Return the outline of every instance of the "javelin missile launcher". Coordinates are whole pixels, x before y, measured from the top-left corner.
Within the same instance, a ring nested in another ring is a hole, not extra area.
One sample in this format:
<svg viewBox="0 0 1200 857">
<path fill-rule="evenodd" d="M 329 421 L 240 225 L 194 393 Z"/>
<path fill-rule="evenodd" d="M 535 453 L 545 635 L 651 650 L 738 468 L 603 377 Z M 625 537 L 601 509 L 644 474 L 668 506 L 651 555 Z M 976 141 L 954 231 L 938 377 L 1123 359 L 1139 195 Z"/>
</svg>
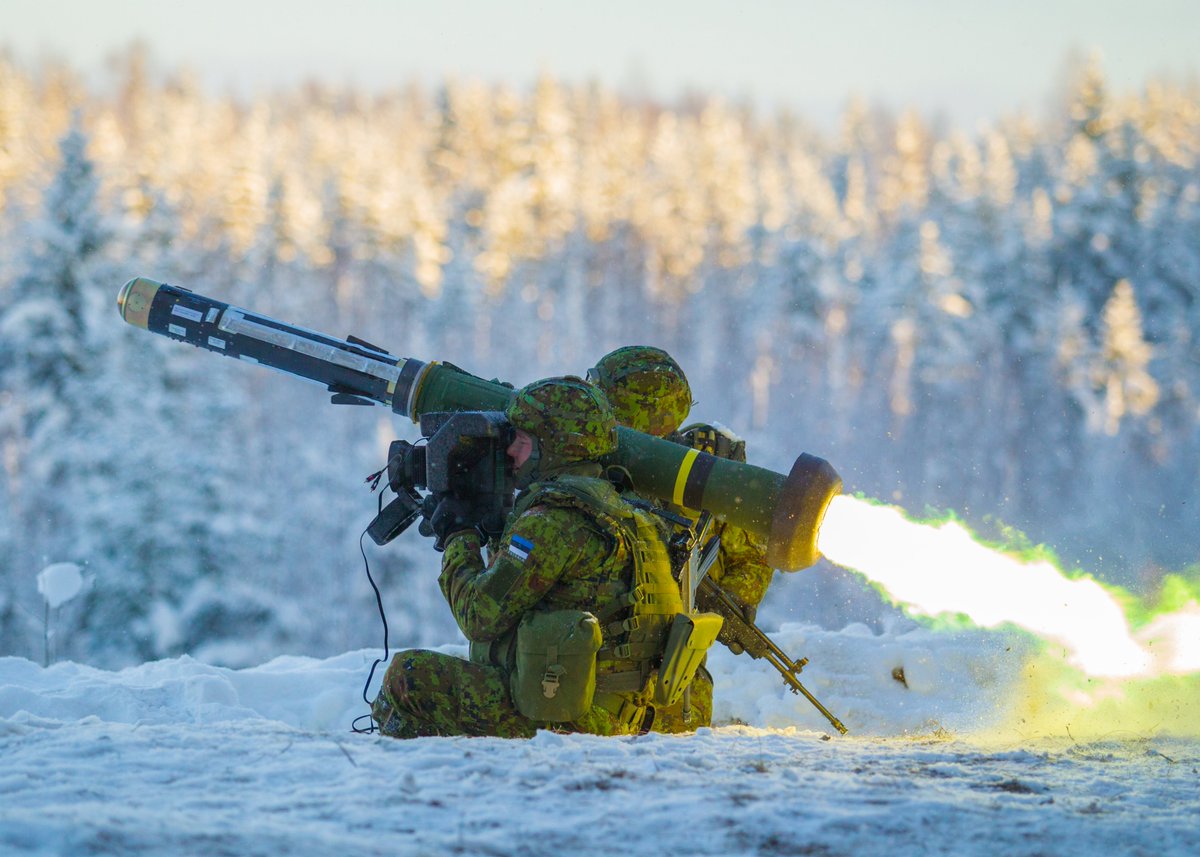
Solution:
<svg viewBox="0 0 1200 857">
<path fill-rule="evenodd" d="M 397 356 L 353 336 L 343 340 L 251 312 L 179 287 L 137 277 L 121 288 L 116 302 L 123 319 L 131 325 L 234 358 L 272 368 L 325 387 L 336 404 L 382 405 L 419 423 L 422 414 L 453 411 L 504 410 L 514 391 L 499 383 L 486 381 L 447 364 Z M 842 490 L 841 478 L 827 461 L 808 454 L 799 455 L 787 476 L 760 467 L 723 459 L 621 426 L 617 449 L 604 463 L 625 468 L 639 493 L 695 510 L 703 510 L 766 539 L 768 563 L 788 572 L 808 567 L 818 560 L 817 534 L 829 501 Z"/>
</svg>

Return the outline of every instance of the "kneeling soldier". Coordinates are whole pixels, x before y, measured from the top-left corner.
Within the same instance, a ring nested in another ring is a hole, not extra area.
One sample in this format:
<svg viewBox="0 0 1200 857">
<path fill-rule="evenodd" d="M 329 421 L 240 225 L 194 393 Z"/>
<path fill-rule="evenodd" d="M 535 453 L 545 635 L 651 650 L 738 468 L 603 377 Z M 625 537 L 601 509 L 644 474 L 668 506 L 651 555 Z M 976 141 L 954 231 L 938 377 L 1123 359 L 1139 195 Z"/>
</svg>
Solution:
<svg viewBox="0 0 1200 857">
<path fill-rule="evenodd" d="M 470 661 L 424 650 L 401 651 L 393 657 L 372 710 L 383 734 L 404 738 L 431 735 L 530 736 L 539 728 L 606 734 L 634 734 L 642 728 L 671 625 L 682 606 L 668 557 L 664 533 L 656 517 L 624 502 L 602 474 L 597 459 L 616 448 L 616 421 L 605 395 L 580 379 L 567 377 L 538 381 L 518 391 L 506 412 L 515 434 L 508 451 L 521 493 L 491 561 L 485 565 L 480 537 L 451 499 L 444 500 L 429 520 L 444 550 L 440 586 L 461 629 L 470 642 Z"/>
<path fill-rule="evenodd" d="M 746 462 L 745 442 L 722 427 L 696 423 L 680 429 L 692 405 L 690 386 L 680 366 L 666 351 L 650 346 L 625 346 L 607 354 L 587 373 L 588 380 L 602 390 L 611 403 L 619 424 L 723 458 Z M 719 552 L 708 574 L 740 608 L 745 618 L 752 622 L 775 572 L 766 561 L 766 546 L 756 535 L 723 522 L 716 522 L 713 532 L 720 537 Z M 686 713 L 682 704 L 656 709 L 652 729 L 663 732 L 683 732 L 711 724 L 713 683 L 710 674 L 701 666 L 691 684 L 691 695 Z M 724 633 L 716 638 L 737 654 L 743 651 L 736 639 Z M 695 509 L 671 508 L 694 521 L 700 516 Z M 701 599 L 699 609 L 714 609 Z"/>
</svg>

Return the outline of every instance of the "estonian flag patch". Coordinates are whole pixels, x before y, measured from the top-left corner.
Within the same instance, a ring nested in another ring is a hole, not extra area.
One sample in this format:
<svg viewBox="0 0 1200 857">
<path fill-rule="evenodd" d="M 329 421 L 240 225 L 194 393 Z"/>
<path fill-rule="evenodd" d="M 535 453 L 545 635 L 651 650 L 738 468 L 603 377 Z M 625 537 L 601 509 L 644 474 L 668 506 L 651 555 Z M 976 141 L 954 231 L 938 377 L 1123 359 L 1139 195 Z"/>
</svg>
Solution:
<svg viewBox="0 0 1200 857">
<path fill-rule="evenodd" d="M 520 536 L 513 535 L 508 548 L 508 553 L 522 563 L 527 560 L 534 546 L 533 542 Z"/>
</svg>

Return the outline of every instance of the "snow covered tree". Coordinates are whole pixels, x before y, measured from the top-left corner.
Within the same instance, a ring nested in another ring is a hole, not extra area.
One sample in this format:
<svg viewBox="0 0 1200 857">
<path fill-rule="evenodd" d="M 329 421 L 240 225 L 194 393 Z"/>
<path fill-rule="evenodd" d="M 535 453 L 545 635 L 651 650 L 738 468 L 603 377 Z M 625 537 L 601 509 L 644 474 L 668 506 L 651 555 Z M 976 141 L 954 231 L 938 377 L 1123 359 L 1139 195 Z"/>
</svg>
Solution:
<svg viewBox="0 0 1200 857">
<path fill-rule="evenodd" d="M 3 445 L 14 542 L 3 577 L 13 604 L 25 603 L 34 574 L 49 561 L 64 560 L 89 563 L 96 533 L 82 526 L 82 510 L 89 504 L 104 503 L 104 482 L 118 466 L 116 449 L 106 449 L 97 441 L 107 436 L 106 422 L 112 415 L 111 387 L 101 382 L 110 353 L 110 337 L 102 321 L 112 322 L 113 271 L 104 255 L 113 231 L 97 199 L 99 179 L 86 151 L 88 142 L 79 115 L 59 144 L 60 166 L 44 197 L 42 218 L 29 225 L 29 246 L 9 300 L 0 317 L 0 441 Z M 10 612 L 2 632 L 5 648 L 21 647 L 23 635 Z"/>
<path fill-rule="evenodd" d="M 1128 280 L 1121 280 L 1115 286 L 1111 296 L 1104 306 L 1102 321 L 1102 362 L 1097 368 L 1095 383 L 1102 392 L 1104 431 L 1111 436 L 1117 433 L 1123 419 L 1145 416 L 1157 402 L 1159 395 L 1158 385 L 1147 369 L 1154 350 L 1144 340 L 1142 323 L 1133 288 Z"/>
<path fill-rule="evenodd" d="M 452 82 L 431 98 L 418 88 L 375 95 L 317 84 L 244 102 L 209 94 L 185 75 L 161 82 L 145 54 L 131 51 L 114 94 L 87 97 L 93 181 L 84 181 L 81 138 L 47 159 L 85 93 L 67 69 L 31 75 L 0 59 L 0 647 L 28 652 L 29 576 L 45 558 L 84 562 L 93 587 L 68 608 L 80 657 L 115 660 L 190 651 L 231 662 L 284 648 L 314 651 L 367 643 L 357 618 L 372 602 L 358 575 L 354 529 L 370 504 L 357 483 L 405 423 L 379 410 L 329 408 L 324 395 L 265 371 L 234 365 L 123 326 L 110 304 L 121 281 L 144 273 L 287 320 L 515 381 L 582 369 L 608 349 L 638 341 L 666 346 L 683 364 L 702 404 L 697 413 L 748 433 L 756 460 L 784 469 L 799 446 L 829 457 L 853 488 L 913 505 L 953 506 L 974 524 L 993 513 L 1086 564 L 1086 551 L 1176 563 L 1194 559 L 1195 472 L 1200 464 L 1200 242 L 1200 114 L 1195 89 L 1153 85 L 1136 97 L 1113 92 L 1094 63 L 1072 84 L 1056 123 L 1015 116 L 979 133 L 944 133 L 912 112 L 893 116 L 852 103 L 838 138 L 805 127 L 802 117 L 758 117 L 715 99 L 694 97 L 674 106 L 626 99 L 597 85 L 575 89 L 547 75 L 529 90 Z M 381 552 L 380 571 L 404 583 L 410 630 L 441 602 L 421 542 Z M 295 620 L 316 603 L 331 617 L 319 623 Z M 125 262 L 115 276 L 100 271 L 115 249 Z M 114 245 L 105 235 L 119 210 L 123 229 Z M 439 625 L 431 644 L 454 631 Z"/>
</svg>

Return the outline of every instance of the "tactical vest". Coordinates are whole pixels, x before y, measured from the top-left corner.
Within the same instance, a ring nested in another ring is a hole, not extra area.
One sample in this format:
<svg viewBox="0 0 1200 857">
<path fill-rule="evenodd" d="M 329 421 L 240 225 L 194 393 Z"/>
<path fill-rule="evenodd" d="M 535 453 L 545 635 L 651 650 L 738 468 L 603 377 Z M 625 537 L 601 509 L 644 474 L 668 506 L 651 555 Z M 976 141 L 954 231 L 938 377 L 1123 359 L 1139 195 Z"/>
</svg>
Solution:
<svg viewBox="0 0 1200 857">
<path fill-rule="evenodd" d="M 599 530 L 613 539 L 615 564 L 625 567 L 632 558 L 633 579 L 614 583 L 609 600 L 592 610 L 601 624 L 604 642 L 597 656 L 597 691 L 639 695 L 647 694 L 654 674 L 659 665 L 673 618 L 683 610 L 678 584 L 672 575 L 671 564 L 662 531 L 656 517 L 623 501 L 612 485 L 603 479 L 564 474 L 548 482 L 534 484 L 517 502 L 513 514 L 518 516 L 538 504 L 577 509 L 598 525 Z"/>
</svg>

